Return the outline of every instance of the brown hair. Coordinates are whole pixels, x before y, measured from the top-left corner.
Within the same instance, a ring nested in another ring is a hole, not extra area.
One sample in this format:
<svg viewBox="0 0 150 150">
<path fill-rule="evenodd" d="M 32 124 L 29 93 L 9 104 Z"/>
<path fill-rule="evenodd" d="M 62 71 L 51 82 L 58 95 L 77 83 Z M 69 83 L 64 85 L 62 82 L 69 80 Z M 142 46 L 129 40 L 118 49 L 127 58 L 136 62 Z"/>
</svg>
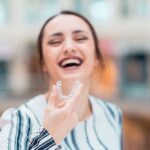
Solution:
<svg viewBox="0 0 150 150">
<path fill-rule="evenodd" d="M 61 11 L 61 12 L 53 16 L 46 20 L 46 21 L 43 25 L 40 31 L 37 42 L 38 56 L 39 61 L 40 65 L 41 66 L 42 66 L 44 61 L 43 60 L 42 45 L 43 37 L 43 33 L 46 26 L 50 21 L 60 15 L 73 15 L 78 17 L 85 21 L 89 27 L 91 31 L 93 38 L 95 47 L 96 55 L 99 61 L 99 63 L 101 67 L 101 69 L 104 69 L 105 67 L 105 65 L 101 50 L 100 51 L 99 45 L 98 38 L 96 33 L 92 25 L 85 17 L 78 13 L 72 11 L 64 10 L 66 11 Z"/>
</svg>

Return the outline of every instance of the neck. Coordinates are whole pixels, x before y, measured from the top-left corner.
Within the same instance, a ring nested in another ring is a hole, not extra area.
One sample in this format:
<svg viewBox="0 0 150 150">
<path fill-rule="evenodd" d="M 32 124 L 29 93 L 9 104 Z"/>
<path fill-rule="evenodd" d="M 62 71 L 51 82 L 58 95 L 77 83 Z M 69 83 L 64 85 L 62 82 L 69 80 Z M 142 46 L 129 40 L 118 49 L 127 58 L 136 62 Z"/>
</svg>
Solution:
<svg viewBox="0 0 150 150">
<path fill-rule="evenodd" d="M 90 84 L 86 82 L 85 81 L 84 86 L 81 97 L 80 103 L 78 103 L 78 105 L 76 109 L 77 115 L 78 113 L 79 121 L 83 121 L 89 117 L 91 116 L 92 112 L 91 104 L 90 104 L 89 100 L 89 96 Z"/>
</svg>

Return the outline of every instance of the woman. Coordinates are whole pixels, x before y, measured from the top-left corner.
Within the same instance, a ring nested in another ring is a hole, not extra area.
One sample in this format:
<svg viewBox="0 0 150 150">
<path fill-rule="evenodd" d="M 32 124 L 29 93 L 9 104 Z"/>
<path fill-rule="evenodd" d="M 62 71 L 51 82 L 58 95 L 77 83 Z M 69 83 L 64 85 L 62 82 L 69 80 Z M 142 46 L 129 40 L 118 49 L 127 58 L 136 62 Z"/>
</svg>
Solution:
<svg viewBox="0 0 150 150">
<path fill-rule="evenodd" d="M 45 94 L 37 96 L 21 106 L 16 110 L 8 114 L 10 115 L 3 115 L 4 120 L 6 117 L 11 119 L 11 123 L 3 128 L 0 134 L 0 144 L 3 143 L 0 147 L 4 150 L 8 149 L 15 150 L 23 150 L 32 149 L 45 150 L 49 149 L 80 150 L 121 150 L 122 144 L 122 137 L 121 114 L 119 109 L 111 103 L 104 102 L 97 98 L 90 95 L 90 87 L 94 69 L 98 66 L 102 69 L 104 65 L 103 58 L 98 46 L 98 41 L 97 36 L 92 26 L 88 20 L 82 16 L 74 12 L 68 11 L 63 11 L 58 14 L 48 19 L 43 26 L 40 32 L 38 40 L 38 49 L 40 61 L 43 71 L 49 75 L 50 80 L 49 91 Z M 69 94 L 76 80 L 80 80 L 71 95 Z M 57 84 L 60 79 L 59 85 Z"/>
</svg>

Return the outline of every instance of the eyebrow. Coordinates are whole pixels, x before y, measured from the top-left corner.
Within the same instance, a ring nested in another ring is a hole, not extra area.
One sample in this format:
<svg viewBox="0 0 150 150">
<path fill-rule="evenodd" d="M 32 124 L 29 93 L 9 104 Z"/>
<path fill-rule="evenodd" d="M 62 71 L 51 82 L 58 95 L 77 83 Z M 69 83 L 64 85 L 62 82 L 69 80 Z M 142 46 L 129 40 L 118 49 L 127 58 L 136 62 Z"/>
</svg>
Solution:
<svg viewBox="0 0 150 150">
<path fill-rule="evenodd" d="M 76 30 L 72 32 L 76 34 L 77 33 L 86 33 L 86 31 L 82 30 Z"/>
<path fill-rule="evenodd" d="M 64 34 L 61 32 L 57 32 L 50 35 L 51 36 L 57 36 L 55 37 L 59 36 L 62 36 Z M 82 33 L 86 33 L 86 31 L 80 30 L 76 30 L 72 32 L 73 34 Z"/>
<path fill-rule="evenodd" d="M 54 33 L 49 36 L 61 36 L 63 34 L 60 32 L 56 32 L 58 33 Z"/>
</svg>

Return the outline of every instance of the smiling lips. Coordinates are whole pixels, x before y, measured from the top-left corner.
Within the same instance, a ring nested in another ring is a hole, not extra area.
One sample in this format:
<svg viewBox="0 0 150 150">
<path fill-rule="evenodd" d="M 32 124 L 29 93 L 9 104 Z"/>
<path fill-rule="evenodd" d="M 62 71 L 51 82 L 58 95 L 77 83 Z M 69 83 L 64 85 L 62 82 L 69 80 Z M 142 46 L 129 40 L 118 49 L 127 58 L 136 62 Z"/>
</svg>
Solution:
<svg viewBox="0 0 150 150">
<path fill-rule="evenodd" d="M 59 63 L 59 66 L 66 69 L 72 68 L 76 67 L 74 68 L 81 66 L 81 65 L 83 62 L 83 60 L 81 58 L 77 57 L 70 57 L 62 59 Z"/>
</svg>

